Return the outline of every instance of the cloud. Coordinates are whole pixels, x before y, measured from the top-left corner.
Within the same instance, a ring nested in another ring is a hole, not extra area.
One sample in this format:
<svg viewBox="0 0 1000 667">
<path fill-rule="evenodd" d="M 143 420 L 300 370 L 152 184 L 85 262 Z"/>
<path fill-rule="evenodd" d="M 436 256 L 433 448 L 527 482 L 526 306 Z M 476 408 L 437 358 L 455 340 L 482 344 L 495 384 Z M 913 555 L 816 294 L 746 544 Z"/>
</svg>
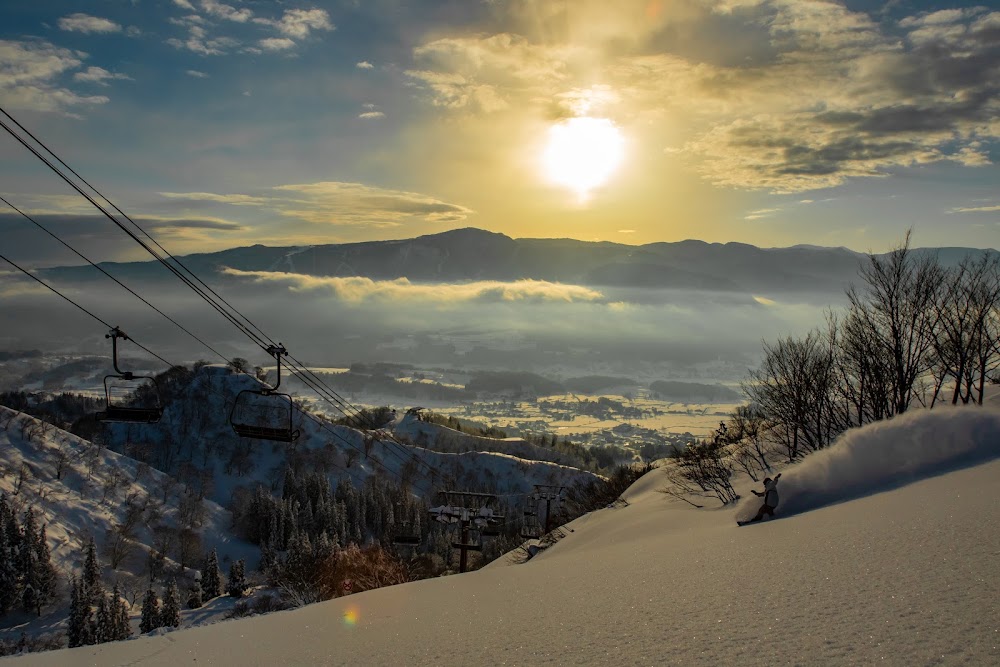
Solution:
<svg viewBox="0 0 1000 667">
<path fill-rule="evenodd" d="M 780 208 L 766 208 L 753 211 L 744 216 L 744 220 L 756 220 L 768 217 L 770 217 L 781 210 Z"/>
<path fill-rule="evenodd" d="M 81 13 L 76 13 L 60 18 L 57 23 L 61 30 L 73 32 L 79 32 L 87 34 L 96 33 L 112 33 L 119 32 L 123 29 L 120 25 L 110 20 Z"/>
<path fill-rule="evenodd" d="M 356 64 L 356 68 L 361 69 L 373 69 L 374 65 L 367 61 L 361 61 Z"/>
<path fill-rule="evenodd" d="M 363 277 L 320 277 L 282 272 L 246 271 L 224 268 L 222 273 L 241 278 L 248 278 L 258 283 L 272 283 L 286 286 L 293 292 L 321 291 L 330 293 L 344 301 L 358 303 L 371 300 L 436 302 L 444 306 L 465 302 L 512 302 L 516 301 L 557 302 L 588 302 L 603 301 L 603 293 L 587 287 L 536 280 L 524 280 L 508 282 L 482 281 L 458 284 L 415 284 L 403 277 L 395 280 L 377 281 Z"/>
<path fill-rule="evenodd" d="M 43 198 L 19 196 L 15 200 L 19 207 L 45 228 L 85 255 L 97 260 L 147 260 L 152 259 L 134 241 L 105 218 L 81 207 L 79 212 L 55 212 L 30 206 Z M 132 217 L 144 229 L 161 240 L 169 241 L 172 252 L 202 252 L 233 246 L 233 237 L 246 231 L 246 227 L 239 223 L 213 216 L 184 215 L 168 216 L 145 215 Z M 80 259 L 15 212 L 0 212 L 0 223 L 5 231 L 5 244 L 18 248 L 18 257 L 24 260 L 27 266 L 52 265 L 79 265 Z M 66 202 L 72 209 L 78 207 L 80 202 L 89 206 L 83 199 L 78 197 Z M 59 205 L 63 202 L 49 200 L 42 203 Z"/>
<path fill-rule="evenodd" d="M 188 11 L 195 11 L 195 7 L 187 0 L 173 0 L 173 3 L 177 6 Z"/>
<path fill-rule="evenodd" d="M 220 194 L 201 192 L 180 193 L 166 192 L 160 192 L 159 195 L 170 199 L 175 199 L 191 201 L 205 201 L 221 203 L 240 206 L 260 206 L 268 204 L 271 200 L 264 197 L 257 197 L 241 194 L 230 194 L 226 195 Z"/>
<path fill-rule="evenodd" d="M 384 118 L 385 114 L 381 111 L 377 110 L 377 105 L 368 103 L 363 105 L 365 111 L 359 114 L 358 118 L 363 119 L 375 119 Z"/>
<path fill-rule="evenodd" d="M 262 18 L 255 18 L 254 22 L 262 25 L 266 25 L 276 28 L 280 34 L 290 38 L 299 39 L 304 39 L 309 36 L 312 31 L 331 31 L 336 28 L 330 21 L 328 12 L 322 9 L 293 9 L 285 11 L 281 18 L 277 20 Z"/>
<path fill-rule="evenodd" d="M 79 67 L 86 54 L 61 48 L 44 41 L 16 41 L 0 40 L 0 98 L 9 108 L 56 112 L 72 115 L 75 107 L 104 104 L 110 100 L 105 96 L 82 96 L 57 84 L 58 78 L 66 72 Z"/>
<path fill-rule="evenodd" d="M 188 38 L 184 40 L 173 38 L 166 40 L 167 44 L 179 49 L 185 49 L 201 55 L 221 55 L 238 46 L 241 42 L 229 37 L 208 38 L 206 29 L 198 25 L 190 25 Z"/>
<path fill-rule="evenodd" d="M 294 47 L 296 43 L 292 40 L 287 38 L 266 38 L 260 40 L 258 43 L 263 50 L 273 52 L 287 50 Z"/>
<path fill-rule="evenodd" d="M 74 74 L 74 80 L 84 82 L 95 83 L 102 86 L 110 85 L 106 81 L 115 80 L 133 80 L 129 76 L 119 73 L 113 73 L 99 67 L 91 66 L 84 71 Z"/>
<path fill-rule="evenodd" d="M 656 29 L 630 27 L 608 15 L 597 39 L 588 34 L 581 17 L 606 16 L 599 4 L 581 0 L 571 14 L 556 3 L 532 3 L 533 19 L 526 3 L 512 2 L 524 15 L 523 33 L 434 38 L 413 49 L 414 67 L 405 72 L 437 108 L 469 116 L 514 111 L 549 119 L 572 115 L 597 114 L 623 124 L 656 128 L 669 124 L 681 130 L 671 132 L 666 151 L 710 182 L 723 187 L 788 193 L 835 187 L 853 178 L 884 177 L 899 169 L 945 161 L 971 166 L 990 165 L 990 154 L 1000 137 L 1000 78 L 1000 13 L 974 8 L 928 13 L 891 24 L 832 0 L 783 0 L 712 3 L 711 14 L 686 2 L 678 12 L 693 40 L 719 29 L 719 15 L 726 15 L 725 26 L 741 25 L 745 36 L 731 49 L 738 57 L 725 58 L 726 44 L 699 58 L 697 50 L 671 51 L 672 42 L 656 37 Z M 560 20 L 574 30 L 558 30 Z M 643 38 L 640 49 L 628 47 Z M 538 23 L 550 29 L 542 36 Z"/>
<path fill-rule="evenodd" d="M 201 0 L 200 4 L 202 9 L 209 15 L 226 20 L 238 23 L 245 23 L 253 17 L 253 12 L 247 8 L 238 9 L 230 5 L 219 2 L 216 0 Z"/>
<path fill-rule="evenodd" d="M 1000 212 L 1000 204 L 994 205 L 974 206 L 958 207 L 950 209 L 947 213 L 991 213 Z"/>
<path fill-rule="evenodd" d="M 210 76 L 206 73 L 201 71 L 196 70 L 192 70 L 188 69 L 185 73 L 190 76 L 196 78 L 207 78 Z"/>
<path fill-rule="evenodd" d="M 358 183 L 338 182 L 319 182 L 317 183 L 284 185 L 273 188 L 278 191 L 296 193 L 299 197 L 278 203 L 280 212 L 285 216 L 298 218 L 309 222 L 331 224 L 365 224 L 377 226 L 396 226 L 411 218 L 418 218 L 432 222 L 453 222 L 463 220 L 474 211 L 463 206 L 446 202 L 423 194 L 379 188 Z"/>
</svg>

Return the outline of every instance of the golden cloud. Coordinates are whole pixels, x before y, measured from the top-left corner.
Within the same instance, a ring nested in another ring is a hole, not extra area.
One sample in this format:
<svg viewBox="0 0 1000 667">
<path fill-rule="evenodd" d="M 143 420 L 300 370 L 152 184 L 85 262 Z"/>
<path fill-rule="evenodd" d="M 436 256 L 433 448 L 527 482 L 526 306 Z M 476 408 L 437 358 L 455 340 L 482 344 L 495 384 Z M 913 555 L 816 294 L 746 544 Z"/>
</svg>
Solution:
<svg viewBox="0 0 1000 667">
<path fill-rule="evenodd" d="M 603 293 L 586 287 L 538 280 L 521 280 L 509 282 L 488 281 L 448 284 L 415 284 L 404 278 L 377 281 L 364 277 L 321 277 L 281 272 L 252 271 L 224 268 L 223 273 L 236 277 L 249 279 L 256 283 L 283 285 L 295 292 L 318 291 L 326 292 L 344 301 L 358 303 L 374 300 L 418 302 L 431 302 L 443 305 L 476 302 L 513 302 L 517 301 L 562 302 L 598 302 L 604 299 Z"/>
</svg>

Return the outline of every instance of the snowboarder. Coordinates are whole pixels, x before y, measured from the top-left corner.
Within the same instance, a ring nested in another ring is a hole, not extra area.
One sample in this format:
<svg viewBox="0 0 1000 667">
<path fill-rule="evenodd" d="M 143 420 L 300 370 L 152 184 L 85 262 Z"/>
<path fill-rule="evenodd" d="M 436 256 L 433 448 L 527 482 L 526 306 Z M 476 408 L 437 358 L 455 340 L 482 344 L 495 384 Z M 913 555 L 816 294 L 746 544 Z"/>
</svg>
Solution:
<svg viewBox="0 0 1000 667">
<path fill-rule="evenodd" d="M 764 498 L 764 502 L 754 517 L 748 521 L 737 521 L 738 525 L 743 525 L 761 520 L 765 514 L 773 518 L 775 509 L 778 503 L 779 498 L 776 486 L 781 474 L 779 473 L 774 479 L 768 478 L 764 478 L 764 492 L 762 493 L 752 489 L 752 493 L 757 496 Z"/>
</svg>

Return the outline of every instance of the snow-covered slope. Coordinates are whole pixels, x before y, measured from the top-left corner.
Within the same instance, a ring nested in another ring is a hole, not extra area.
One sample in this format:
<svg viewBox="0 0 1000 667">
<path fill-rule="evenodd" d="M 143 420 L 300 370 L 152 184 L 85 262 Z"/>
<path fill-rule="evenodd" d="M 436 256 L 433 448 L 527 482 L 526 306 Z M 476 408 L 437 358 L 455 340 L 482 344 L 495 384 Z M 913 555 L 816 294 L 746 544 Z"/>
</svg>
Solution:
<svg viewBox="0 0 1000 667">
<path fill-rule="evenodd" d="M 408 478 L 415 489 L 427 493 L 444 484 L 452 488 L 487 490 L 502 493 L 528 493 L 535 484 L 571 484 L 593 480 L 593 474 L 552 462 L 529 460 L 497 453 L 465 450 L 477 449 L 483 439 L 451 431 L 448 437 L 468 439 L 471 445 L 453 447 L 462 453 L 443 453 L 377 438 L 366 448 L 362 431 L 302 415 L 297 409 L 292 421 L 301 434 L 295 445 L 241 440 L 234 435 L 229 421 L 230 411 L 239 390 L 261 388 L 260 382 L 247 375 L 234 373 L 224 365 L 201 366 L 178 399 L 168 405 L 159 424 L 149 425 L 113 425 L 110 446 L 119 450 L 141 443 L 162 454 L 153 464 L 166 468 L 176 468 L 179 461 L 189 461 L 189 475 L 212 480 L 206 494 L 221 505 L 229 502 L 235 487 L 262 484 L 270 488 L 281 476 L 292 452 L 299 457 L 312 457 L 314 464 L 322 463 L 334 480 L 345 475 L 359 485 L 368 476 L 381 473 L 395 479 Z M 432 469 L 438 472 L 433 480 L 428 471 Z"/>
<path fill-rule="evenodd" d="M 966 408 L 950 422 L 956 442 L 971 435 L 996 444 L 972 466 L 922 478 L 911 475 L 906 485 L 850 499 L 828 496 L 823 506 L 750 527 L 736 528 L 733 509 L 699 510 L 657 492 L 667 481 L 658 471 L 641 478 L 626 495 L 629 505 L 595 512 L 575 520 L 567 537 L 523 565 L 487 568 L 476 572 L 371 591 L 296 610 L 130 641 L 18 658 L 24 665 L 176 665 L 180 664 L 399 665 L 563 665 L 696 665 L 997 664 L 1000 659 L 1000 568 L 1000 416 L 989 410 Z M 859 430 L 870 448 L 881 449 L 912 438 L 935 413 L 915 413 L 913 417 Z M 896 455 L 868 459 L 868 479 L 893 477 Z M 783 472 L 784 503 L 795 506 L 795 479 L 809 472 L 806 464 Z"/>
</svg>

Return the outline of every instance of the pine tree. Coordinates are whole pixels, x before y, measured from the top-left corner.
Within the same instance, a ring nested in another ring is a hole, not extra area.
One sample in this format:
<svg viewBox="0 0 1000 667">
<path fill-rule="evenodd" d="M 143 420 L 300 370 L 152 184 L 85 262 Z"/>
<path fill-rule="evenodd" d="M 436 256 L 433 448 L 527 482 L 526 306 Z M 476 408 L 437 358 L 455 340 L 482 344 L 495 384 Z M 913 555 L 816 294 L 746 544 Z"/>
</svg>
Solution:
<svg viewBox="0 0 1000 667">
<path fill-rule="evenodd" d="M 37 539 L 33 547 L 35 555 L 35 571 L 37 583 L 36 593 L 37 613 L 41 615 L 41 608 L 50 603 L 55 596 L 58 579 L 58 573 L 51 559 L 51 553 L 47 544 L 47 536 L 46 525 L 42 525 L 39 531 Z"/>
<path fill-rule="evenodd" d="M 83 601 L 80 592 L 79 582 L 75 578 L 71 581 L 70 588 L 70 603 L 67 630 L 68 646 L 71 648 L 83 645 L 82 636 L 83 636 L 81 620 L 82 620 L 82 607 Z"/>
<path fill-rule="evenodd" d="M 203 570 L 202 588 L 205 599 L 211 599 L 220 596 L 222 592 L 221 574 L 218 565 L 218 558 L 216 550 L 213 548 L 206 560 Z"/>
<path fill-rule="evenodd" d="M 247 584 L 245 574 L 245 563 L 243 559 L 239 559 L 232 564 L 230 569 L 228 586 L 227 591 L 229 595 L 235 598 L 239 598 L 243 596 L 247 588 Z"/>
<path fill-rule="evenodd" d="M 180 605 L 178 589 L 175 580 L 170 580 L 164 592 L 163 599 L 163 606 L 160 613 L 159 622 L 160 627 L 170 626 L 177 628 L 180 624 Z"/>
<path fill-rule="evenodd" d="M 101 586 L 101 571 L 97 556 L 96 544 L 93 537 L 91 536 L 86 546 L 86 551 L 82 581 L 83 586 L 86 593 L 89 604 L 94 605 L 97 601 L 99 596 L 103 594 L 103 590 Z"/>
<path fill-rule="evenodd" d="M 113 640 L 118 641 L 128 639 L 132 634 L 128 610 L 125 600 L 121 596 L 117 583 L 114 588 L 111 607 L 113 634 Z"/>
<path fill-rule="evenodd" d="M 0 615 L 4 614 L 15 605 L 19 597 L 19 581 L 15 548 L 8 530 L 8 524 L 3 518 L 4 509 L 9 510 L 6 506 L 6 496 L 0 496 Z"/>
<path fill-rule="evenodd" d="M 160 627 L 160 614 L 159 601 L 151 586 L 144 596 L 141 613 L 140 633 L 147 633 Z"/>
<path fill-rule="evenodd" d="M 111 611 L 107 595 L 102 592 L 98 595 L 96 617 L 96 634 L 95 632 L 96 643 L 105 643 L 114 639 L 114 618 Z"/>
<path fill-rule="evenodd" d="M 37 553 L 36 548 L 39 538 L 38 530 L 33 508 L 29 508 L 25 514 L 21 530 L 21 547 L 18 552 L 18 569 L 22 585 L 22 604 L 25 611 L 30 612 L 34 611 L 41 615 L 41 604 L 39 592 L 40 584 L 40 569 L 37 562 Z"/>
<path fill-rule="evenodd" d="M 188 597 L 187 605 L 189 609 L 196 609 L 202 607 L 203 601 L 200 573 L 196 572 L 193 584 Z"/>
</svg>

